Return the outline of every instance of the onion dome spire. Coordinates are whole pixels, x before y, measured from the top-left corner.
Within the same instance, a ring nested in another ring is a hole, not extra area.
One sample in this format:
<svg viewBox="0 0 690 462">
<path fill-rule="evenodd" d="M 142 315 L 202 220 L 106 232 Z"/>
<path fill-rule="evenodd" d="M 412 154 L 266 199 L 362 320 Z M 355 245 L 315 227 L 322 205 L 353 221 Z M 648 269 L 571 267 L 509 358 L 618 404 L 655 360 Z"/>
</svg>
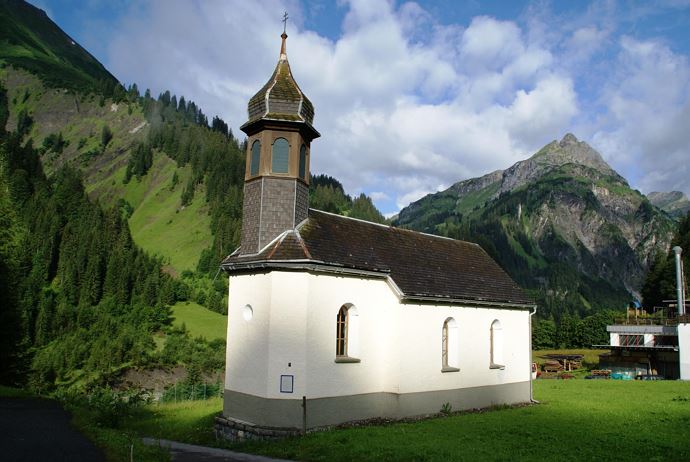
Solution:
<svg viewBox="0 0 690 462">
<path fill-rule="evenodd" d="M 280 60 L 282 61 L 287 60 L 286 47 L 286 40 L 288 36 L 284 31 L 281 35 L 282 41 L 280 55 Z"/>
<path fill-rule="evenodd" d="M 319 137 L 318 132 L 312 127 L 314 115 L 314 108 L 312 103 L 301 90 L 293 77 L 287 57 L 286 46 L 287 35 L 284 28 L 281 38 L 280 58 L 273 73 L 268 81 L 250 100 L 248 104 L 248 121 L 240 128 L 246 132 L 251 129 L 251 126 L 260 121 L 287 121 L 307 124 L 309 130 L 314 132 L 314 137 Z M 287 21 L 287 14 L 282 20 Z"/>
</svg>

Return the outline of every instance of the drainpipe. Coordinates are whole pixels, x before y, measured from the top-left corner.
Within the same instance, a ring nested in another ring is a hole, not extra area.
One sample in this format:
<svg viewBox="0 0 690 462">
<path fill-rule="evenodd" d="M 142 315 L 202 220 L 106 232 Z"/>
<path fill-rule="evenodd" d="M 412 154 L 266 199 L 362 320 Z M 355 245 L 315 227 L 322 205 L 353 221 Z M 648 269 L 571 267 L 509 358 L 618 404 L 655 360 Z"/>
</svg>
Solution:
<svg viewBox="0 0 690 462">
<path fill-rule="evenodd" d="M 539 402 L 533 398 L 533 390 L 532 367 L 533 362 L 532 351 L 532 316 L 536 313 L 537 309 L 537 305 L 533 305 L 533 309 L 529 314 L 529 339 L 530 337 L 529 346 L 529 371 L 530 393 L 530 402 L 533 403 L 539 404 Z"/>
<path fill-rule="evenodd" d="M 684 313 L 683 286 L 681 264 L 681 256 L 682 250 L 680 246 L 675 246 L 673 250 L 675 254 L 676 279 L 677 287 L 677 301 L 678 313 L 679 319 Z"/>
</svg>

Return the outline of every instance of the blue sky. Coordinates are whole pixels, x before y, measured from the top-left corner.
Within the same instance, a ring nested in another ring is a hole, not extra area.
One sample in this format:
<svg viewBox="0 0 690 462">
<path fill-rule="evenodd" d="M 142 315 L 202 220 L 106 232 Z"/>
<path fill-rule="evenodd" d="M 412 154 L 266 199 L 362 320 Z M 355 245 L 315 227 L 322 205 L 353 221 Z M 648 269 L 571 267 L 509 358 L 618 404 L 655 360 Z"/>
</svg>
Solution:
<svg viewBox="0 0 690 462">
<path fill-rule="evenodd" d="M 64 30 L 88 49 L 125 84 L 134 82 L 156 94 L 166 89 L 196 101 L 209 116 L 221 115 L 236 131 L 246 118 L 246 100 L 267 81 L 278 58 L 282 11 L 288 10 L 288 56 L 297 81 L 316 106 L 315 124 L 323 136 L 312 144 L 312 170 L 339 177 L 350 193 L 370 193 L 381 210 L 390 214 L 427 193 L 446 188 L 457 181 L 507 167 L 537 151 L 541 146 L 570 132 L 595 147 L 612 166 L 643 192 L 675 190 L 690 191 L 690 0 L 639 2 L 530 1 L 454 1 L 388 2 L 384 0 L 319 1 L 277 0 L 256 1 L 192 0 L 35 0 Z"/>
</svg>

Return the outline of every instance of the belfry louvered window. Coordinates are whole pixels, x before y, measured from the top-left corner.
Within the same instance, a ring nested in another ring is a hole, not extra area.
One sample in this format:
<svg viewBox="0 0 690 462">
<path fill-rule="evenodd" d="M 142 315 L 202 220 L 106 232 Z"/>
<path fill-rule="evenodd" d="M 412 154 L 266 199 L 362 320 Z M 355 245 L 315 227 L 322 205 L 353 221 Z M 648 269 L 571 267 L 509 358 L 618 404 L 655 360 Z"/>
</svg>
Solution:
<svg viewBox="0 0 690 462">
<path fill-rule="evenodd" d="M 273 173 L 288 173 L 289 148 L 289 144 L 287 140 L 283 138 L 279 138 L 274 141 L 272 151 L 272 167 L 271 169 Z"/>
<path fill-rule="evenodd" d="M 302 144 L 301 149 L 300 147 L 299 168 L 299 177 L 304 180 L 306 179 L 306 162 L 307 150 L 306 145 Z"/>
<path fill-rule="evenodd" d="M 252 145 L 251 151 L 250 170 L 250 176 L 256 176 L 259 171 L 260 157 L 261 145 L 260 141 L 256 140 Z"/>
</svg>

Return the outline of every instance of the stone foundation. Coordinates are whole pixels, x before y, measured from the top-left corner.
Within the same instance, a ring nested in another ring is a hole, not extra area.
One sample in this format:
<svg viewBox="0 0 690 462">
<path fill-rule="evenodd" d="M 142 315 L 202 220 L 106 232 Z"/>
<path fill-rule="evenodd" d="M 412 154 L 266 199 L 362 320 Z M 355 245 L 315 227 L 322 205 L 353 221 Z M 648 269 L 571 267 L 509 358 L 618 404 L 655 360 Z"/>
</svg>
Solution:
<svg viewBox="0 0 690 462">
<path fill-rule="evenodd" d="M 301 431 L 295 428 L 279 427 L 264 427 L 222 416 L 215 417 L 214 432 L 217 439 L 223 439 L 231 441 L 266 440 L 276 440 L 288 437 L 292 437 L 300 435 Z"/>
</svg>

